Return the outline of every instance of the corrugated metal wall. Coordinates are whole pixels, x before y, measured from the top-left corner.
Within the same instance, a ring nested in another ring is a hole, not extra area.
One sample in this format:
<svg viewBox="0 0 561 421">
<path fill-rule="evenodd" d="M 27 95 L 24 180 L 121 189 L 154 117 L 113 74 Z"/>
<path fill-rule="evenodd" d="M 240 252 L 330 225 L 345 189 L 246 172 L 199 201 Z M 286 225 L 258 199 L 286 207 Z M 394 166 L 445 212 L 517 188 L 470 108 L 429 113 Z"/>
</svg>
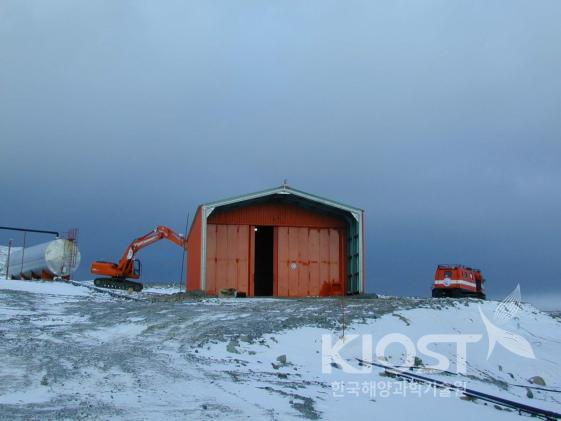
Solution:
<svg viewBox="0 0 561 421">
<path fill-rule="evenodd" d="M 357 223 L 350 224 L 347 239 L 347 293 L 351 294 L 355 293 L 361 289 L 359 282 L 359 274 L 363 267 L 361 267 L 360 258 L 360 253 L 363 246 L 360 241 L 359 231 L 360 227 Z"/>
<path fill-rule="evenodd" d="M 255 204 L 249 206 L 231 209 L 216 209 L 208 218 L 208 224 L 236 224 L 257 225 L 280 226 L 311 227 L 320 228 L 322 227 L 345 228 L 346 224 L 344 220 L 328 215 L 316 212 L 294 205 L 286 203 L 274 203 L 267 203 Z"/>
<path fill-rule="evenodd" d="M 187 240 L 187 257 L 186 286 L 186 290 L 192 291 L 202 289 L 200 284 L 201 278 L 202 238 L 202 210 L 199 206 L 189 232 Z"/>
</svg>

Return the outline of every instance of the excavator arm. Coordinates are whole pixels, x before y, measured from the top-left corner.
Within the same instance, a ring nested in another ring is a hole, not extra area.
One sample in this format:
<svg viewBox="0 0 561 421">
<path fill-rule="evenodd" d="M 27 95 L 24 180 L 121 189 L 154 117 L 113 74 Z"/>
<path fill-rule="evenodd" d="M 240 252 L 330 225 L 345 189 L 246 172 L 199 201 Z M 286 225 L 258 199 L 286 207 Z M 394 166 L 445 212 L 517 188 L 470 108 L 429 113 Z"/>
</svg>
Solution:
<svg viewBox="0 0 561 421">
<path fill-rule="evenodd" d="M 163 239 L 166 239 L 183 248 L 187 247 L 185 238 L 168 227 L 164 226 L 157 226 L 155 229 L 144 235 L 135 239 L 126 249 L 118 263 L 99 261 L 93 262 L 91 266 L 91 274 L 108 276 L 108 278 L 98 278 L 94 280 L 94 285 L 106 288 L 121 289 L 127 289 L 131 288 L 136 291 L 140 291 L 143 287 L 141 283 L 128 280 L 127 278 L 139 279 L 140 275 L 140 269 L 139 262 L 135 258 L 137 252 L 146 247 Z"/>
</svg>

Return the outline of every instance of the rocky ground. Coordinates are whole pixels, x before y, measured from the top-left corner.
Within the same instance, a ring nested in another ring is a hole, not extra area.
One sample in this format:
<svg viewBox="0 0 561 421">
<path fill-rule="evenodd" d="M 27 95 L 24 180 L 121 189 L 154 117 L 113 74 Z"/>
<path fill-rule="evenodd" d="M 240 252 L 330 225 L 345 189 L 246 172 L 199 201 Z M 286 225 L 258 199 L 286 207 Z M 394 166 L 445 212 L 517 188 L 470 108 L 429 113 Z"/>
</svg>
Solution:
<svg viewBox="0 0 561 421">
<path fill-rule="evenodd" d="M 371 329 L 386 319 L 393 326 L 411 327 L 412 311 L 467 311 L 474 303 L 445 300 L 392 298 L 348 299 L 204 299 L 175 295 L 141 294 L 132 301 L 70 285 L 53 294 L 49 283 L 38 289 L 22 290 L 0 289 L 0 419 L 159 419 L 212 418 L 244 419 L 256 417 L 268 419 L 319 418 L 332 419 L 346 411 L 365 416 L 401 410 L 395 399 L 376 403 L 376 399 L 338 400 L 333 397 L 331 377 L 321 373 L 321 333 L 330 333 L 337 337 L 344 332 Z M 443 406 L 442 418 L 464 409 L 466 419 L 478 414 L 499 417 L 513 415 L 450 398 Z M 420 398 L 407 404 L 412 412 L 434 404 Z M 555 404 L 554 398 L 544 397 L 549 404 Z"/>
</svg>

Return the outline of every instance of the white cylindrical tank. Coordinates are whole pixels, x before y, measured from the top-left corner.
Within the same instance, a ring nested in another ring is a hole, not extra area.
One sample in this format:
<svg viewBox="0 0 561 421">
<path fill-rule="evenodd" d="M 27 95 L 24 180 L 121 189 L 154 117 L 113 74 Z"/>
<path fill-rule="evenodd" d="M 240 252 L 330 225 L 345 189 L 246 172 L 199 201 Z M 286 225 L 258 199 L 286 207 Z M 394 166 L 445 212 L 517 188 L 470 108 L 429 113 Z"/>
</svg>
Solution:
<svg viewBox="0 0 561 421">
<path fill-rule="evenodd" d="M 26 278 L 40 277 L 45 273 L 50 275 L 63 277 L 69 275 L 76 270 L 79 265 L 81 256 L 79 251 L 75 242 L 64 239 L 58 239 L 23 249 L 14 250 L 10 253 L 9 268 L 9 276 L 18 277 L 22 274 Z"/>
</svg>

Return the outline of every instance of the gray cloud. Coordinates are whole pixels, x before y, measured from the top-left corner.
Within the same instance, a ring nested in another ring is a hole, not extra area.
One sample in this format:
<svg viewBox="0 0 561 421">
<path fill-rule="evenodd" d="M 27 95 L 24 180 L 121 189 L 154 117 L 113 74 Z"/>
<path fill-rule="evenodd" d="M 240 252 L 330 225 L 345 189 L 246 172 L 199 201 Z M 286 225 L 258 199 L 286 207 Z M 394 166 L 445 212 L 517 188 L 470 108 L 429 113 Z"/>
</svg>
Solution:
<svg viewBox="0 0 561 421">
<path fill-rule="evenodd" d="M 280 184 L 285 177 L 294 186 L 367 209 L 367 273 L 370 290 L 396 294 L 427 294 L 436 263 L 455 261 L 481 266 L 488 276 L 491 293 L 502 294 L 519 282 L 528 290 L 560 290 L 561 205 L 561 52 L 558 2 L 440 1 L 294 1 L 92 2 L 5 1 L 0 6 L 0 137 L 3 174 L 0 185 L 5 205 L 0 208 L 2 224 L 65 228 L 79 226 L 85 263 L 100 257 L 116 259 L 130 239 L 161 223 L 183 230 L 187 211 L 193 213 L 199 203 Z M 146 279 L 178 278 L 181 253 L 168 244 L 143 251 Z M 80 276 L 88 277 L 87 265 L 83 265 Z"/>
</svg>

